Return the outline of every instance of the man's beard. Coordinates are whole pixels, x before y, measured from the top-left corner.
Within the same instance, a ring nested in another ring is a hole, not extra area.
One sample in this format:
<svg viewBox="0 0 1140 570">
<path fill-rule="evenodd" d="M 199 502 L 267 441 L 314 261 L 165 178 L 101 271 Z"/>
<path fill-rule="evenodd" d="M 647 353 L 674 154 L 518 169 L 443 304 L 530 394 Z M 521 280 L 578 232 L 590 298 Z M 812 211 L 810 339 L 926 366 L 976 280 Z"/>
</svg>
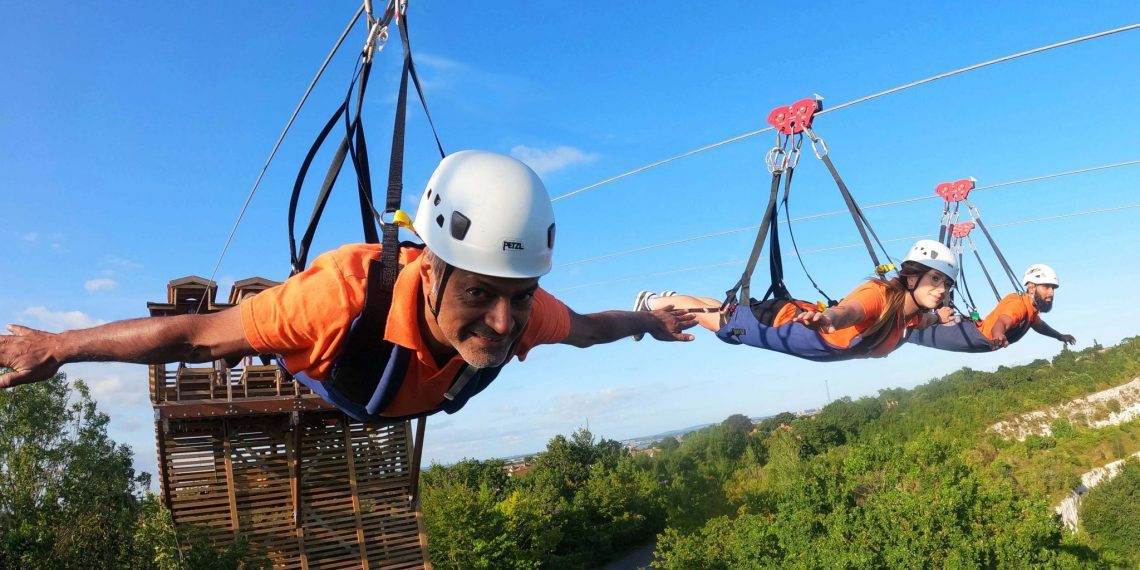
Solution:
<svg viewBox="0 0 1140 570">
<path fill-rule="evenodd" d="M 1040 313 L 1047 313 L 1051 310 L 1053 303 L 1052 301 L 1046 301 L 1039 296 L 1035 294 L 1035 305 L 1037 309 Z"/>
</svg>

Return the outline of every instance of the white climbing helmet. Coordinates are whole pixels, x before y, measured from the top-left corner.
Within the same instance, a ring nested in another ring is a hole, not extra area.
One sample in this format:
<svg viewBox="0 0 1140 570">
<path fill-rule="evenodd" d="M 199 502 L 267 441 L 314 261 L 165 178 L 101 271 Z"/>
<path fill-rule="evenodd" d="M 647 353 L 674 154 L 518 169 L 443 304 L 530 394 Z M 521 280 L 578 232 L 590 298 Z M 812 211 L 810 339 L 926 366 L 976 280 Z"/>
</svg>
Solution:
<svg viewBox="0 0 1140 570">
<path fill-rule="evenodd" d="M 1055 287 L 1059 287 L 1059 282 L 1056 271 L 1050 266 L 1043 264 L 1033 264 L 1028 267 L 1025 272 L 1023 278 L 1023 284 L 1050 285 Z"/>
<path fill-rule="evenodd" d="M 941 272 L 951 279 L 956 281 L 958 277 L 958 265 L 957 258 L 947 246 L 938 241 L 932 240 L 919 240 L 912 247 L 903 261 L 911 261 Z"/>
<path fill-rule="evenodd" d="M 414 220 L 414 228 L 427 247 L 446 263 L 465 270 L 489 276 L 513 278 L 541 277 L 551 269 L 555 228 L 553 208 L 545 186 L 535 172 L 523 163 L 511 157 L 491 152 L 468 150 L 450 154 L 440 162 L 427 184 Z"/>
</svg>

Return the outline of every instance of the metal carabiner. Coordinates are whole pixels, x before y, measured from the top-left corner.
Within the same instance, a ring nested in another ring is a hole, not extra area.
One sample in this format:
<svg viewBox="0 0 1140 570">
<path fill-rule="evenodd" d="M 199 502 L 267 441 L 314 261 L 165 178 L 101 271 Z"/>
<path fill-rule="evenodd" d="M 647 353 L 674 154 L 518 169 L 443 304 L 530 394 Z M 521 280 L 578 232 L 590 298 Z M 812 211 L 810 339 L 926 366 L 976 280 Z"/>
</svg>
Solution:
<svg viewBox="0 0 1140 570">
<path fill-rule="evenodd" d="M 786 165 L 788 168 L 795 169 L 798 165 L 803 139 L 802 133 L 798 133 L 797 135 L 793 135 L 793 141 L 790 147 Z"/>
<path fill-rule="evenodd" d="M 774 174 L 781 172 L 783 172 L 786 160 L 786 154 L 783 148 L 779 146 L 775 146 L 765 155 L 765 164 L 769 173 Z"/>
<path fill-rule="evenodd" d="M 813 152 L 817 158 L 821 160 L 828 155 L 828 148 L 825 141 L 817 135 L 816 135 L 812 129 L 808 128 L 804 128 L 803 131 L 810 137 Z"/>
<path fill-rule="evenodd" d="M 388 26 L 378 19 L 373 21 L 369 30 L 362 52 L 362 56 L 365 63 L 370 62 L 376 53 L 381 52 L 386 44 L 389 36 L 388 31 Z"/>
</svg>

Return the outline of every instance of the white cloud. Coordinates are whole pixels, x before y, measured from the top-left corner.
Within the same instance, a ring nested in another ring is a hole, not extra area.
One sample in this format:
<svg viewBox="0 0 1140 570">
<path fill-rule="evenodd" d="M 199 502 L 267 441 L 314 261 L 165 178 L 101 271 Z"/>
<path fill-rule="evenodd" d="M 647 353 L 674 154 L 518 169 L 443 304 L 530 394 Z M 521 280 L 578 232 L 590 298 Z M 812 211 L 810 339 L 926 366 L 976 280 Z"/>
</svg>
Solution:
<svg viewBox="0 0 1140 570">
<path fill-rule="evenodd" d="M 33 242 L 38 240 L 39 236 L 36 232 L 29 232 L 24 234 L 20 236 L 21 241 Z"/>
<path fill-rule="evenodd" d="M 111 255 L 106 258 L 106 262 L 111 265 L 124 269 L 139 269 L 143 267 L 142 265 L 131 260 Z"/>
<path fill-rule="evenodd" d="M 88 328 L 102 324 L 106 322 L 92 317 L 80 311 L 53 311 L 41 306 L 33 306 L 25 309 L 21 312 L 21 316 L 34 319 L 36 325 L 52 332 L 56 332 L 73 329 Z"/>
<path fill-rule="evenodd" d="M 591 393 L 585 393 L 581 392 L 561 394 L 554 399 L 551 411 L 553 416 L 567 420 L 584 420 L 591 415 L 605 414 L 612 411 L 616 412 L 629 405 L 636 405 L 643 391 L 639 389 L 631 389 L 621 390 L 613 388 L 603 388 Z"/>
<path fill-rule="evenodd" d="M 88 384 L 92 397 L 104 407 L 109 406 L 113 403 L 119 405 L 130 403 L 138 400 L 138 396 L 141 392 L 137 387 L 129 391 L 119 375 L 98 376 L 94 375 L 85 375 L 81 378 Z"/>
<path fill-rule="evenodd" d="M 116 288 L 117 284 L 113 279 L 107 278 L 98 278 L 86 281 L 84 284 L 85 289 L 89 292 L 109 291 Z"/>
<path fill-rule="evenodd" d="M 566 146 L 560 146 L 550 149 L 542 149 L 518 145 L 511 149 L 510 154 L 528 165 L 542 176 L 558 171 L 577 164 L 583 164 L 592 162 L 597 159 L 599 155 L 594 153 L 587 153 L 577 148 Z"/>
<path fill-rule="evenodd" d="M 414 57 L 418 67 L 424 66 L 444 71 L 451 71 L 469 68 L 465 64 L 443 57 L 423 53 L 419 53 Z"/>
</svg>

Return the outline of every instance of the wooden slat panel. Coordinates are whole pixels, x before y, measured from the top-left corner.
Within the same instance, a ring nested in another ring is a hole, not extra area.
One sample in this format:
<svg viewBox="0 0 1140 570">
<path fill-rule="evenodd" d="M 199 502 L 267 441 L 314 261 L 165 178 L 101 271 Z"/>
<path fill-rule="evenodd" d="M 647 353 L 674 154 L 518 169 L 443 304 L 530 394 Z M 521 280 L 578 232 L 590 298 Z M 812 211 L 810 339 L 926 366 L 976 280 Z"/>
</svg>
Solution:
<svg viewBox="0 0 1140 570">
<path fill-rule="evenodd" d="M 222 545 L 233 539 L 235 532 L 248 538 L 254 550 L 267 553 L 275 568 L 360 568 L 366 559 L 372 568 L 425 568 L 425 548 L 420 537 L 422 522 L 417 512 L 408 510 L 407 499 L 411 478 L 408 427 L 403 423 L 386 426 L 364 426 L 334 411 L 304 411 L 296 428 L 290 425 L 288 414 L 264 414 L 198 419 L 170 419 L 156 421 L 164 494 L 178 525 L 198 527 Z M 301 507 L 301 532 L 295 527 L 294 492 Z M 291 463 L 294 454 L 299 457 L 297 482 Z M 296 453 L 292 452 L 294 433 L 300 446 Z"/>
</svg>

